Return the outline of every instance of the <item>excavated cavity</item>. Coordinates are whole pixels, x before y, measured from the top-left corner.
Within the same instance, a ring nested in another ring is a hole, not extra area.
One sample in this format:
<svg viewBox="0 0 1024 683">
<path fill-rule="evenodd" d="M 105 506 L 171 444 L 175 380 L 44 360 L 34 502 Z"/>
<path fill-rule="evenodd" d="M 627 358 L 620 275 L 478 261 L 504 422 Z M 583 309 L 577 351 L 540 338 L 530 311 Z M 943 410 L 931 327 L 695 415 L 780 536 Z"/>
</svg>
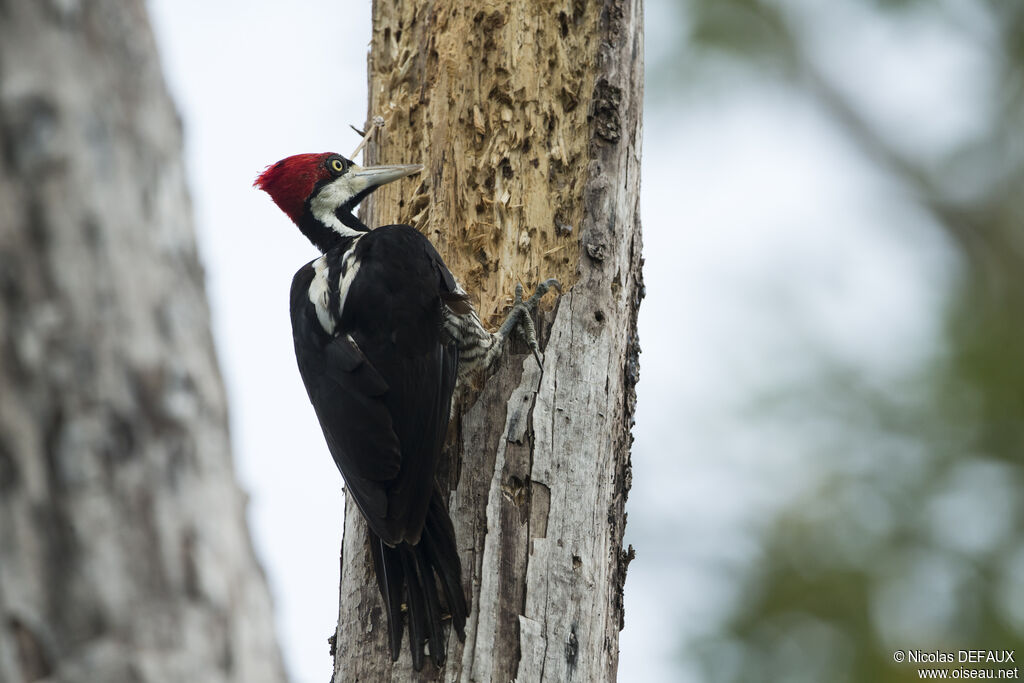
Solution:
<svg viewBox="0 0 1024 683">
<path fill-rule="evenodd" d="M 382 188 L 369 204 L 368 213 L 375 224 L 410 222 L 431 239 L 451 269 L 474 296 L 482 319 L 493 326 L 510 303 L 517 281 L 529 290 L 540 281 L 555 276 L 568 288 L 576 280 L 579 263 L 579 227 L 583 217 L 583 174 L 578 167 L 587 161 L 593 121 L 587 105 L 595 88 L 585 56 L 596 54 L 592 39 L 600 19 L 600 3 L 550 1 L 514 7 L 488 2 L 416 11 L 408 2 L 395 14 L 376 20 L 371 53 L 383 56 L 369 63 L 370 81 L 389 84 L 370 93 L 370 114 L 385 116 L 386 129 L 368 148 L 368 161 L 378 163 L 415 162 L 425 164 L 428 183 L 406 182 Z M 612 113 L 602 110 L 598 134 L 607 133 Z M 432 26 L 428 40 L 423 27 Z"/>
</svg>

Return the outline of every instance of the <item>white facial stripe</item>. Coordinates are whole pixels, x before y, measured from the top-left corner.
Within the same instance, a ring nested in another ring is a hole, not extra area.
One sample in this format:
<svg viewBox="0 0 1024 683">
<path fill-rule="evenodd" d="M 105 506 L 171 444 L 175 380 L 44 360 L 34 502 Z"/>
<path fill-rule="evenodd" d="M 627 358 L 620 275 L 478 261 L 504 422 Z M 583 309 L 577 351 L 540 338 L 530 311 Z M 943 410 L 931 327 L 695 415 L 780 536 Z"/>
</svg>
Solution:
<svg viewBox="0 0 1024 683">
<path fill-rule="evenodd" d="M 310 285 L 308 295 L 315 308 L 318 320 L 327 334 L 333 335 L 335 326 L 329 310 L 328 269 L 326 263 L 326 257 L 321 257 L 312 262 L 315 273 L 314 277 Z"/>
<path fill-rule="evenodd" d="M 313 197 L 310 204 L 312 215 L 320 222 L 342 235 L 348 237 L 364 234 L 345 225 L 338 219 L 336 213 L 337 208 L 365 189 L 368 184 L 365 178 L 354 177 L 346 174 L 326 185 Z"/>
</svg>

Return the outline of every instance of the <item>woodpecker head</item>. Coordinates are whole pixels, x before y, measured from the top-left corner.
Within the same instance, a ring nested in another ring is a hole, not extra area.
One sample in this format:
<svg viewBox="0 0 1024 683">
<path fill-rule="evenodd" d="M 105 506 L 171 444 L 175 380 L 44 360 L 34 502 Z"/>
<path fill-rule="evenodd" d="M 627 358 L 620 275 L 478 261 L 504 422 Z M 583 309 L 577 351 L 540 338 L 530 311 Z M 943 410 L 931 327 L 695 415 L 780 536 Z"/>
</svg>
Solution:
<svg viewBox="0 0 1024 683">
<path fill-rule="evenodd" d="M 341 237 L 355 236 L 369 229 L 354 216 L 354 210 L 363 199 L 382 185 L 420 171 L 423 166 L 416 164 L 361 167 L 336 153 L 293 155 L 267 167 L 254 182 L 254 187 L 266 191 L 277 205 L 291 218 L 318 248 L 325 251 Z"/>
</svg>

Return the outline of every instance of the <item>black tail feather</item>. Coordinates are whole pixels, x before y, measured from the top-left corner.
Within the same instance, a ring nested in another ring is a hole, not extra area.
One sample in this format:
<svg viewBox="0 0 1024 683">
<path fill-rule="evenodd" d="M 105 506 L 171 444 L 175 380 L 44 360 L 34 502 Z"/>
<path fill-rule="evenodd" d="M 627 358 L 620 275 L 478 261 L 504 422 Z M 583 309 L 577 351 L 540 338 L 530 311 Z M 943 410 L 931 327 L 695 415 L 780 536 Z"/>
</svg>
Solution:
<svg viewBox="0 0 1024 683">
<path fill-rule="evenodd" d="M 411 651 L 414 669 L 420 671 L 424 662 L 424 643 L 429 643 L 431 658 L 437 667 L 445 663 L 445 642 L 443 628 L 444 611 L 437 588 L 439 581 L 453 626 L 460 640 L 465 640 L 465 627 L 469 608 L 462 586 L 461 569 L 452 522 L 445 508 L 439 491 L 435 491 L 431 499 L 424 528 L 419 543 L 415 545 L 404 543 L 392 548 L 384 544 L 377 535 L 370 532 L 375 571 L 388 618 L 389 644 L 393 661 L 399 658 L 403 631 L 402 614 L 403 602 L 408 619 Z"/>
<path fill-rule="evenodd" d="M 439 500 L 432 500 L 420 545 L 422 546 L 428 562 L 439 576 L 452 622 L 460 641 L 465 641 L 465 626 L 469 610 L 467 601 L 462 586 L 461 567 L 455 542 L 454 529 L 450 519 L 441 507 L 438 515 L 433 508 L 435 503 L 440 506 Z"/>
<path fill-rule="evenodd" d="M 441 622 L 442 616 L 434 573 L 423 552 L 417 552 L 414 558 L 416 563 L 417 579 L 423 589 L 426 622 L 431 656 L 436 666 L 440 667 L 444 664 L 445 656 L 445 644 Z M 424 545 L 422 541 L 419 545 Z"/>
<path fill-rule="evenodd" d="M 371 530 L 370 535 L 374 566 L 380 592 L 384 600 L 387 617 L 389 640 L 392 661 L 396 661 L 400 653 L 402 637 L 402 593 L 405 582 L 398 550 L 387 546 Z"/>
<path fill-rule="evenodd" d="M 399 547 L 401 564 L 406 580 L 406 589 L 407 607 L 410 647 L 414 670 L 421 670 L 424 662 L 423 645 L 427 639 L 424 589 L 419 580 L 415 565 L 415 556 L 411 546 L 404 544 Z"/>
</svg>

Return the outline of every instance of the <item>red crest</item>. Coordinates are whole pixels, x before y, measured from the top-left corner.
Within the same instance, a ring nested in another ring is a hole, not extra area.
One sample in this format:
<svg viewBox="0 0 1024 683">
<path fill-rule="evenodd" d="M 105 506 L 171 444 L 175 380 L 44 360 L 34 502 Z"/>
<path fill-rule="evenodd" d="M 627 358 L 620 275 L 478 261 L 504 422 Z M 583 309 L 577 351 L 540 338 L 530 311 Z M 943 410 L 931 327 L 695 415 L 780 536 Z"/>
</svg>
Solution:
<svg viewBox="0 0 1024 683">
<path fill-rule="evenodd" d="M 293 155 L 267 167 L 254 182 L 254 187 L 266 191 L 272 199 L 294 222 L 298 222 L 304 210 L 306 201 L 319 181 L 331 175 L 324 162 L 332 153 Z"/>
</svg>

